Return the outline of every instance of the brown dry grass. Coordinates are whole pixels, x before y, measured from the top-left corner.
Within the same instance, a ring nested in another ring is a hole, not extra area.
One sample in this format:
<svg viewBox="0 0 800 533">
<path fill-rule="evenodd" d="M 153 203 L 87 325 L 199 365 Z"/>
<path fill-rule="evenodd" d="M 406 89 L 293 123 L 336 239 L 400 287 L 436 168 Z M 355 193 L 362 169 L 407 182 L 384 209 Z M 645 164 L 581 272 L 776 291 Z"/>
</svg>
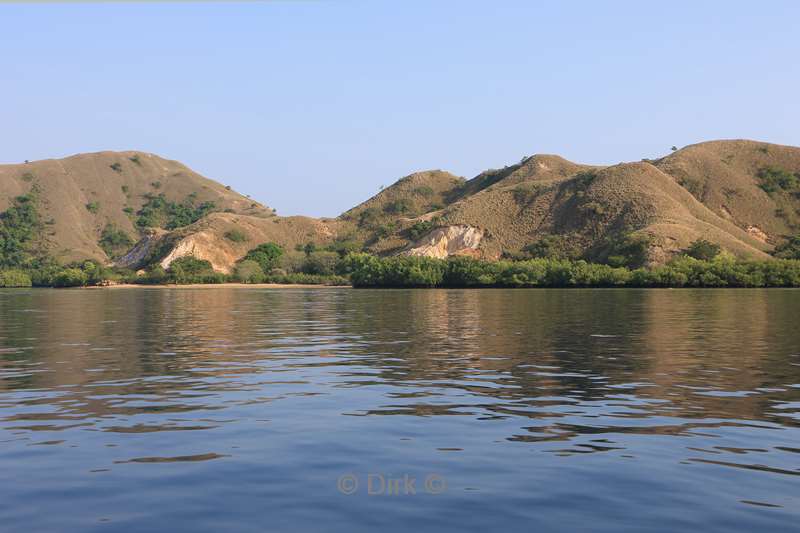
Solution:
<svg viewBox="0 0 800 533">
<path fill-rule="evenodd" d="M 377 253 L 396 253 L 410 245 L 407 228 L 419 221 L 433 221 L 437 226 L 467 224 L 485 231 L 479 253 L 490 259 L 507 252 L 517 252 L 548 234 L 562 235 L 590 256 L 601 257 L 609 238 L 627 233 L 648 234 L 653 240 L 652 261 L 662 262 L 700 237 L 717 243 L 735 256 L 764 259 L 773 245 L 799 228 L 800 202 L 797 191 L 768 194 L 759 187 L 758 170 L 769 166 L 800 174 L 800 148 L 739 140 L 710 142 L 689 146 L 659 160 L 598 167 L 576 164 L 554 155 L 535 155 L 509 167 L 484 172 L 468 181 L 440 170 L 415 173 L 404 178 L 334 220 L 303 217 L 271 217 L 268 209 L 195 173 L 179 163 L 136 152 L 84 154 L 60 160 L 0 166 L 0 210 L 5 209 L 11 198 L 28 191 L 34 182 L 42 189 L 43 218 L 55 221 L 47 227 L 51 250 L 63 259 L 105 257 L 96 243 L 105 224 L 112 223 L 135 236 L 137 230 L 122 209 L 128 205 L 138 211 L 147 193 L 162 193 L 176 202 L 195 192 L 199 201 L 209 200 L 234 213 L 214 213 L 193 224 L 168 234 L 175 254 L 191 253 L 208 260 L 220 271 L 228 271 L 248 250 L 264 242 L 274 242 L 289 250 L 309 242 L 324 246 L 339 238 L 361 242 Z M 224 236 L 234 229 L 247 236 L 244 242 L 234 242 Z M 101 205 L 96 215 L 87 211 L 84 205 L 95 200 Z M 408 208 L 402 212 L 392 211 L 391 206 L 399 201 Z M 363 222 L 365 211 L 372 214 L 368 223 Z M 161 188 L 154 191 L 153 182 L 160 182 Z M 110 168 L 119 162 L 120 172 Z"/>
<path fill-rule="evenodd" d="M 61 159 L 52 159 L 22 164 L 0 165 L 0 211 L 5 210 L 13 198 L 29 191 L 35 183 L 41 191 L 40 211 L 45 225 L 45 238 L 50 252 L 63 261 L 87 258 L 106 260 L 105 254 L 97 244 L 105 224 L 113 224 L 136 239 L 139 233 L 131 217 L 122 210 L 127 207 L 137 212 L 146 201 L 143 195 L 163 193 L 169 200 L 181 202 L 191 193 L 197 194 L 197 202 L 213 201 L 219 209 L 259 216 L 270 216 L 270 212 L 266 207 L 194 172 L 184 165 L 151 154 L 130 151 L 81 154 Z M 99 206 L 95 214 L 86 209 L 86 205 L 95 202 Z M 118 165 L 119 171 L 113 169 L 111 165 Z"/>
</svg>

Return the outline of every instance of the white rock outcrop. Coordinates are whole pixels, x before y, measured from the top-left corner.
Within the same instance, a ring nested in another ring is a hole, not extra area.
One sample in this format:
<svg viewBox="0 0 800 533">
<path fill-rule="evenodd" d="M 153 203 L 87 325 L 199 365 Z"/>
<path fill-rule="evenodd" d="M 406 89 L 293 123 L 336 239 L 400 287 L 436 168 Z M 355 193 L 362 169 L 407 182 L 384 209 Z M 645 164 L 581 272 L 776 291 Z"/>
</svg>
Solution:
<svg viewBox="0 0 800 533">
<path fill-rule="evenodd" d="M 433 257 L 442 259 L 452 255 L 465 254 L 477 250 L 484 235 L 481 229 L 466 225 L 453 225 L 435 229 L 414 244 L 410 249 L 405 252 L 405 255 Z"/>
</svg>

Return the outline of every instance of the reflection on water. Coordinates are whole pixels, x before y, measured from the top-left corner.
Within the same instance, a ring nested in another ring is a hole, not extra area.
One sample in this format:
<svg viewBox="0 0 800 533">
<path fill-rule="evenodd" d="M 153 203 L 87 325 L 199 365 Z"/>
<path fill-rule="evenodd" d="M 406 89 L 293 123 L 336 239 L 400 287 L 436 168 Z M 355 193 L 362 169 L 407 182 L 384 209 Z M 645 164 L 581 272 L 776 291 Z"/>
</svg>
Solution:
<svg viewBox="0 0 800 533">
<path fill-rule="evenodd" d="M 260 290 L 216 288 L 212 289 L 61 290 L 0 291 L 0 522 L 5 530 L 221 531 L 488 530 L 571 530 L 589 525 L 593 530 L 792 530 L 800 517 L 800 292 L 789 290 L 492 290 L 472 291 Z M 416 493 L 391 494 L 370 482 L 405 477 L 417 479 Z M 427 490 L 430 476 L 438 476 L 438 491 Z M 353 476 L 357 488 L 343 486 L 342 476 Z"/>
</svg>

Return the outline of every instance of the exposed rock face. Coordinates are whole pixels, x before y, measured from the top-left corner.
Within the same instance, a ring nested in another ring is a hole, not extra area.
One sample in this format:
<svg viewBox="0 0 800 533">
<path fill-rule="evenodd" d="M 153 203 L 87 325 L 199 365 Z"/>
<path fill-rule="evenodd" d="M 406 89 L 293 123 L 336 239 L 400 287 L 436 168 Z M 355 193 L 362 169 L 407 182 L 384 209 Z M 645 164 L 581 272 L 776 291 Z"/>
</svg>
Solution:
<svg viewBox="0 0 800 533">
<path fill-rule="evenodd" d="M 164 269 L 168 269 L 173 261 L 182 257 L 191 256 L 201 260 L 208 260 L 215 271 L 230 274 L 236 261 L 239 257 L 238 254 L 231 253 L 228 246 L 221 246 L 219 237 L 208 231 L 201 231 L 183 238 L 174 245 L 170 251 L 159 263 Z"/>
<path fill-rule="evenodd" d="M 125 268 L 135 269 L 145 265 L 147 261 L 151 256 L 156 247 L 168 232 L 160 229 L 150 229 L 140 241 L 125 255 L 114 262 L 114 266 Z"/>
<path fill-rule="evenodd" d="M 251 249 L 263 243 L 273 242 L 288 252 L 310 242 L 322 248 L 332 243 L 338 234 L 342 222 L 304 217 L 276 217 L 266 218 L 226 213 L 211 213 L 196 223 L 170 232 L 163 230 L 152 230 L 124 257 L 117 261 L 115 265 L 133 269 L 143 267 L 156 262 L 166 270 L 178 258 L 189 256 L 209 261 L 215 271 L 230 274 L 235 268 L 235 264 Z M 234 229 L 244 238 L 233 240 L 228 237 Z"/>
<path fill-rule="evenodd" d="M 435 229 L 426 236 L 415 243 L 406 253 L 408 255 L 433 257 L 442 259 L 452 255 L 466 255 L 476 252 L 484 235 L 483 230 L 467 225 L 454 225 Z"/>
</svg>

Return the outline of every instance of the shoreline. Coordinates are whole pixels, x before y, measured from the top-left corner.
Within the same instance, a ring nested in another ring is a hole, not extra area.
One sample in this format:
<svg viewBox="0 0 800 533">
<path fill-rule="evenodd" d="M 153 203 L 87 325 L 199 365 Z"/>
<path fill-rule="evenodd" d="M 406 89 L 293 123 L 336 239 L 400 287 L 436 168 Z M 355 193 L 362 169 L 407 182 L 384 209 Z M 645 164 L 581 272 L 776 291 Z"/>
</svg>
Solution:
<svg viewBox="0 0 800 533">
<path fill-rule="evenodd" d="M 122 289 L 145 288 L 168 289 L 187 289 L 210 288 L 238 288 L 261 289 L 313 288 L 323 288 L 327 289 L 348 288 L 353 288 L 348 285 L 297 284 L 287 284 L 265 283 L 254 284 L 236 283 L 219 283 L 217 284 L 116 284 L 103 286 L 99 285 L 80 287 L 73 287 L 75 288 L 92 290 L 103 289 Z"/>
</svg>

